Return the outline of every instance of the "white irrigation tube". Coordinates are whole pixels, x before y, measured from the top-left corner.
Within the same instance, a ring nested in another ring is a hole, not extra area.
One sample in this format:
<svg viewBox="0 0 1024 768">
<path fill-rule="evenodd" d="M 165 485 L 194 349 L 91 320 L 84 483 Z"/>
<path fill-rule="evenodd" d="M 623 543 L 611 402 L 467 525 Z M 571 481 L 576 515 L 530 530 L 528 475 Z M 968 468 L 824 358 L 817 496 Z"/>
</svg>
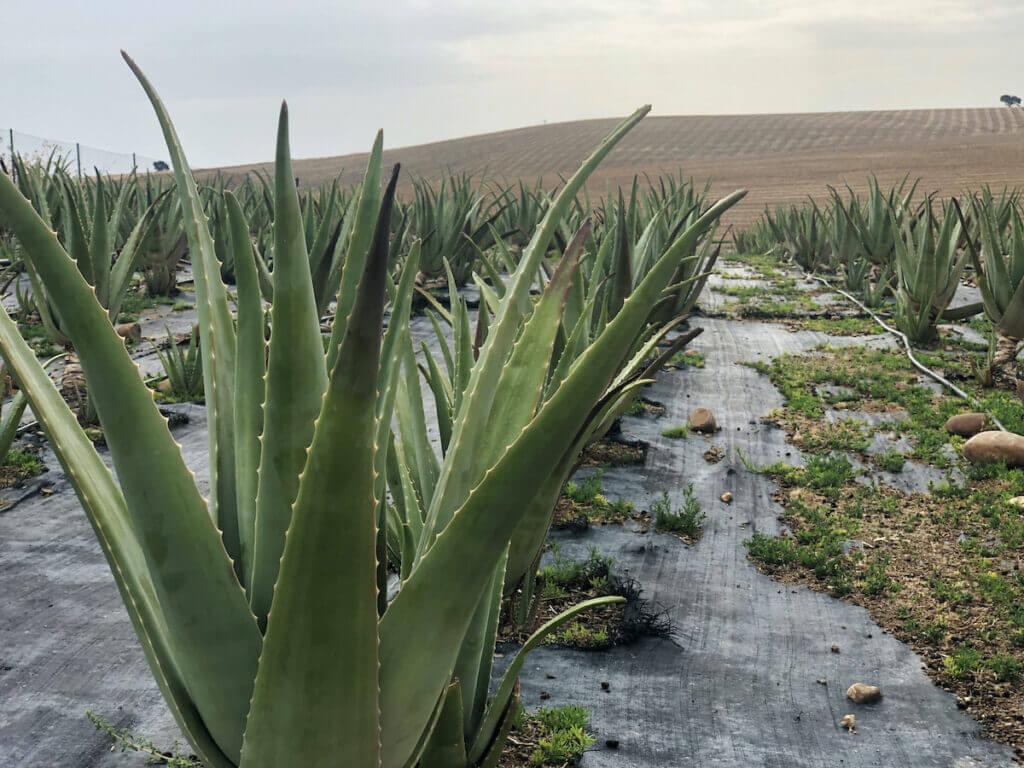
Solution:
<svg viewBox="0 0 1024 768">
<path fill-rule="evenodd" d="M 993 413 L 985 409 L 979 401 L 938 373 L 922 364 L 915 356 L 911 345 L 906 335 L 897 329 L 889 325 L 879 316 L 851 294 L 833 286 L 826 279 L 805 272 L 806 276 L 824 285 L 830 290 L 843 296 L 853 303 L 866 313 L 878 324 L 890 334 L 900 339 L 905 350 L 908 358 L 915 368 L 945 387 L 977 409 L 985 413 L 999 430 L 1005 432 L 1009 432 Z"/>
</svg>

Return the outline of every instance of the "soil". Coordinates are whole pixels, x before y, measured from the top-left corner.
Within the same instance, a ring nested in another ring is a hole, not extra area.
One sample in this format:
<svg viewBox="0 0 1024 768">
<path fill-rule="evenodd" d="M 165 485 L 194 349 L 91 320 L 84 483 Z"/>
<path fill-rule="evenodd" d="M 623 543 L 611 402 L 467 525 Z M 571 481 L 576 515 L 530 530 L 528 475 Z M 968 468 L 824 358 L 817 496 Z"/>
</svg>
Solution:
<svg viewBox="0 0 1024 768">
<path fill-rule="evenodd" d="M 726 218 L 726 223 L 743 226 L 759 216 L 766 206 L 827 199 L 829 185 L 847 182 L 860 193 L 866 189 L 868 175 L 875 174 L 884 186 L 908 176 L 921 178 L 921 189 L 954 193 L 988 184 L 997 189 L 1024 183 L 1020 146 L 1024 125 L 1024 109 L 988 108 L 853 112 L 779 115 L 657 116 L 645 118 L 605 160 L 587 184 L 593 196 L 619 185 L 628 186 L 635 176 L 682 173 L 700 186 L 708 179 L 719 196 L 741 187 L 750 193 Z M 401 162 L 406 193 L 411 178 L 437 178 L 447 173 L 491 174 L 511 182 L 521 178 L 529 184 L 541 178 L 550 186 L 571 175 L 619 119 L 598 119 L 530 127 L 384 151 L 384 165 Z M 343 182 L 358 183 L 366 163 L 366 154 L 295 160 L 295 173 L 303 185 L 317 185 L 343 172 Z M 216 169 L 229 175 L 269 169 L 267 163 Z"/>
</svg>

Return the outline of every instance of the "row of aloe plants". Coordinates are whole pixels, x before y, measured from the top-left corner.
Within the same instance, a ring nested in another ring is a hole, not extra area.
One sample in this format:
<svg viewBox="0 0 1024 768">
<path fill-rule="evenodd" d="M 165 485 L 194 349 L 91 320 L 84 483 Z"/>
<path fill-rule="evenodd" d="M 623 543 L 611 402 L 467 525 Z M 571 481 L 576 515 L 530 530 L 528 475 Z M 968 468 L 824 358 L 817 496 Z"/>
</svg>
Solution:
<svg viewBox="0 0 1024 768">
<path fill-rule="evenodd" d="M 942 200 L 935 195 L 917 195 L 919 184 L 905 179 L 886 190 L 872 177 L 865 195 L 830 188 L 827 206 L 812 201 L 766 212 L 754 225 L 733 235 L 733 247 L 740 253 L 780 253 L 807 272 L 833 277 L 871 309 L 891 308 L 894 323 L 913 342 L 933 341 L 939 322 L 966 318 L 984 312 L 998 331 L 1001 363 L 1014 359 L 1024 337 L 1024 229 L 1020 190 L 1008 189 L 997 192 L 987 188 Z M 949 308 L 959 286 L 968 272 L 973 272 L 983 301 Z"/>
<path fill-rule="evenodd" d="M 99 258 L 83 269 L 86 251 L 60 235 L 33 196 L 0 173 L 0 216 L 79 358 L 113 463 L 108 470 L 9 316 L 0 310 L 0 351 L 54 448 L 96 533 L 156 681 L 177 723 L 204 764 L 215 768 L 304 765 L 454 768 L 495 765 L 517 709 L 517 676 L 526 654 L 567 619 L 615 597 L 586 601 L 538 629 L 492 688 L 492 662 L 499 613 L 512 596 L 527 600 L 559 491 L 587 443 L 601 436 L 658 368 L 695 333 L 676 334 L 717 255 L 710 236 L 720 216 L 744 196 L 740 191 L 712 204 L 685 184 L 658 188 L 645 204 L 617 201 L 600 226 L 578 198 L 589 174 L 650 108 L 642 107 L 608 136 L 574 175 L 537 206 L 536 221 L 520 220 L 524 244 L 508 243 L 496 228 L 500 216 L 487 214 L 492 241 L 473 243 L 481 298 L 474 323 L 445 248 L 440 253 L 451 297 L 431 307 L 442 360 L 414 348 L 408 317 L 424 260 L 436 258 L 429 235 L 395 232 L 397 167 L 385 177 L 379 134 L 361 184 L 353 191 L 327 190 L 318 215 L 300 201 L 290 161 L 287 108 L 281 110 L 273 178 L 264 178 L 260 199 L 244 200 L 228 188 L 215 191 L 216 216 L 196 184 L 166 109 L 139 68 L 125 56 L 157 113 L 174 169 L 174 188 L 166 192 L 186 238 L 196 290 L 202 381 L 208 417 L 209 499 L 203 497 L 96 289 Z M 441 434 L 439 447 L 428 438 L 420 375 L 427 377 Z M 92 238 L 116 239 L 96 181 Z M 337 306 L 326 332 L 316 275 L 333 272 L 326 301 Z M 270 221 L 267 239 L 254 233 L 253 219 Z M 235 280 L 236 296 L 230 303 L 225 273 Z M 397 263 L 390 253 L 397 243 L 408 250 Z"/>
<path fill-rule="evenodd" d="M 166 174 L 78 179 L 54 157 L 45 162 L 28 164 L 16 157 L 12 175 L 20 189 L 74 257 L 87 280 L 94 285 L 114 318 L 138 274 L 148 296 L 174 296 L 189 249 L 180 203 Z M 395 200 L 389 224 L 391 236 L 389 270 L 396 275 L 416 242 L 419 248 L 418 286 L 443 288 L 449 277 L 460 287 L 489 266 L 482 256 L 501 242 L 517 257 L 558 194 L 558 188 L 482 182 L 465 175 L 451 175 L 436 186 L 421 179 L 413 180 L 407 202 Z M 711 203 L 708 192 L 681 178 L 665 178 L 634 182 L 626 201 L 613 196 L 592 203 L 583 189 L 562 214 L 546 256 L 557 257 L 584 217 L 593 222 L 586 249 L 595 250 L 616 238 L 636 242 L 645 226 L 658 216 L 660 241 L 685 219 L 701 215 Z M 197 190 L 206 216 L 211 219 L 222 276 L 231 284 L 236 278 L 225 192 L 230 189 L 245 213 L 253 244 L 261 290 L 267 301 L 272 297 L 274 183 L 266 173 L 252 173 L 239 180 L 220 175 L 205 178 Z M 342 185 L 340 177 L 317 187 L 300 186 L 297 192 L 303 231 L 320 314 L 326 314 L 339 286 L 360 187 Z M 53 343 L 67 344 L 59 319 L 29 261 L 22 259 L 17 241 L 0 220 L 0 258 L 16 270 L 28 272 L 32 291 L 17 283 L 26 315 L 38 315 Z M 696 246 L 710 251 L 709 237 L 703 235 Z"/>
</svg>

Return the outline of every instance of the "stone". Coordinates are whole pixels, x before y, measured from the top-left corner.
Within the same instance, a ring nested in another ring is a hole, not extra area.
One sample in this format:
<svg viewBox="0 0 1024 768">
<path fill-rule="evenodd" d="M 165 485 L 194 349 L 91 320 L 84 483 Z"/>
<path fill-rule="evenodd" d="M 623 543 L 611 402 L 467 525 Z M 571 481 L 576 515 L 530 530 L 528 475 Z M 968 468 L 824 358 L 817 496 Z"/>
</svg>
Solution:
<svg viewBox="0 0 1024 768">
<path fill-rule="evenodd" d="M 117 334 L 128 341 L 135 342 L 140 342 L 142 338 L 141 328 L 140 324 L 136 322 L 130 323 L 122 323 L 115 326 Z"/>
<path fill-rule="evenodd" d="M 987 420 L 986 414 L 975 412 L 959 413 L 952 416 L 946 421 L 945 426 L 946 431 L 951 434 L 969 438 L 984 430 Z"/>
<path fill-rule="evenodd" d="M 847 729 L 851 733 L 855 731 L 856 725 L 856 716 L 853 714 L 847 714 L 842 718 L 840 722 L 841 726 Z"/>
<path fill-rule="evenodd" d="M 1009 499 L 1007 503 L 1020 509 L 1024 509 L 1024 496 L 1017 496 Z"/>
<path fill-rule="evenodd" d="M 157 383 L 156 387 L 157 391 L 165 394 L 169 394 L 173 392 L 173 387 L 171 382 L 169 378 L 166 378 Z"/>
<path fill-rule="evenodd" d="M 708 434 L 716 432 L 719 428 L 713 412 L 706 408 L 700 407 L 691 412 L 688 420 L 690 429 L 696 432 Z"/>
<path fill-rule="evenodd" d="M 968 440 L 964 445 L 962 450 L 964 458 L 975 464 L 985 464 L 999 462 L 1004 462 L 1010 467 L 1024 467 L 1024 437 L 1012 433 L 999 431 L 986 431 L 978 434 Z"/>
<path fill-rule="evenodd" d="M 724 457 L 724 451 L 717 446 L 713 446 L 704 452 L 703 457 L 706 462 L 713 464 L 720 462 Z"/>
<path fill-rule="evenodd" d="M 733 493 L 727 491 L 727 492 L 723 493 L 720 498 L 722 502 L 727 504 L 731 504 L 733 500 Z"/>
<path fill-rule="evenodd" d="M 881 689 L 877 686 L 861 683 L 855 683 L 848 688 L 846 695 L 849 699 L 857 704 L 870 704 L 879 701 L 882 697 Z"/>
</svg>

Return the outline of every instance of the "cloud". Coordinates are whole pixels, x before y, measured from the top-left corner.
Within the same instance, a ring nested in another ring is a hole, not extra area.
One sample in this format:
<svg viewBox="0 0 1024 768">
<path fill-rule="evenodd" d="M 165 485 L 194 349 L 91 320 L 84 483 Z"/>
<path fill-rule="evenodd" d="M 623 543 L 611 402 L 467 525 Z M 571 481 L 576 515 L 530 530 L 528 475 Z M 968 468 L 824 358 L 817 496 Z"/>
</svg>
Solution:
<svg viewBox="0 0 1024 768">
<path fill-rule="evenodd" d="M 145 4 L 121 0 L 82 4 L 37 0 L 5 9 L 5 28 L 23 31 L 6 37 L 5 117 L 23 130 L 118 149 L 160 154 L 160 138 L 145 100 L 115 52 L 122 46 L 132 52 L 162 93 L 197 164 L 240 162 L 268 157 L 276 110 L 282 96 L 292 105 L 294 151 L 300 157 L 362 150 L 381 125 L 391 146 L 556 120 L 623 114 L 640 102 L 652 101 L 660 113 L 687 113 L 946 106 L 992 103 L 999 93 L 1015 87 L 1007 73 L 1018 71 L 1010 41 L 1024 32 L 1024 8 L 1015 0 L 637 0 L 616 0 L 413 0 L 282 3 L 276 0 Z"/>
</svg>

